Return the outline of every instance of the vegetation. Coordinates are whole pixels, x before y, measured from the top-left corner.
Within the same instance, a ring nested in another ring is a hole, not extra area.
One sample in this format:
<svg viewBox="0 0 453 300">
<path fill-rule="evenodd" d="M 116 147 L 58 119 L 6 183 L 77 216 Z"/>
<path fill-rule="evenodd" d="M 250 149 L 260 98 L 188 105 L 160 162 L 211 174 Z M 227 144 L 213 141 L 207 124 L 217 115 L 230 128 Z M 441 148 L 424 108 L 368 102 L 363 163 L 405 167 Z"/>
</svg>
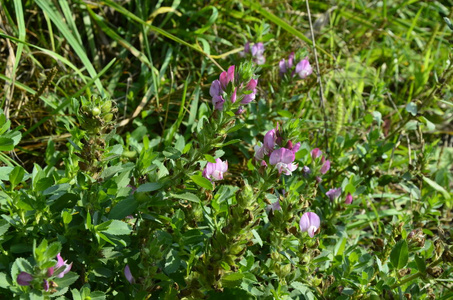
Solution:
<svg viewBox="0 0 453 300">
<path fill-rule="evenodd" d="M 84 1 L 83 0 L 0 1 L 0 77 L 2 81 L 0 124 L 0 295 L 17 299 L 447 299 L 453 298 L 452 283 L 453 262 L 452 215 L 453 118 L 452 1 L 385 0 L 381 1 L 270 1 L 266 0 L 168 1 L 120 0 Z"/>
</svg>

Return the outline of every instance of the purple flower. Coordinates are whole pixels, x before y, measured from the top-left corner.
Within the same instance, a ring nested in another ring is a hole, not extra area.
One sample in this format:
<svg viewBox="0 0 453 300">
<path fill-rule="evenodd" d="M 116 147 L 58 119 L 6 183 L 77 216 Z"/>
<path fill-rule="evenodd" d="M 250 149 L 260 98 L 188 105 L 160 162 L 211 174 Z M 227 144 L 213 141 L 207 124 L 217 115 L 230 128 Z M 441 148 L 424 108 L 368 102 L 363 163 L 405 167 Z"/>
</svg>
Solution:
<svg viewBox="0 0 453 300">
<path fill-rule="evenodd" d="M 279 65 L 279 70 L 281 75 L 285 74 L 287 71 L 286 63 L 285 59 L 281 59 L 283 60 L 280 60 Z"/>
<path fill-rule="evenodd" d="M 329 190 L 326 194 L 330 199 L 331 202 L 332 200 L 332 202 L 341 195 L 342 191 L 341 187 L 339 188 L 333 188 Z"/>
<path fill-rule="evenodd" d="M 265 134 L 264 139 L 264 146 L 266 153 L 267 154 L 273 151 L 274 149 L 277 138 L 277 136 L 276 129 L 271 129 Z"/>
<path fill-rule="evenodd" d="M 130 270 L 130 268 L 128 264 L 127 264 L 124 269 L 124 274 L 127 280 L 132 284 L 136 283 L 135 282 L 135 279 L 132 274 Z"/>
<path fill-rule="evenodd" d="M 259 160 L 263 160 L 266 154 L 265 150 L 266 151 L 264 146 L 259 146 L 261 145 L 260 141 L 259 144 L 254 146 L 255 154 L 255 159 Z"/>
<path fill-rule="evenodd" d="M 221 158 L 217 158 L 215 163 L 208 162 L 203 172 L 203 176 L 208 179 L 212 181 L 213 180 L 222 180 L 223 178 L 223 173 L 225 173 L 228 169 L 228 161 L 222 162 Z"/>
<path fill-rule="evenodd" d="M 244 113 L 245 111 L 244 107 L 243 106 L 239 106 L 238 110 L 235 112 L 235 115 L 240 115 Z"/>
<path fill-rule="evenodd" d="M 47 292 L 49 289 L 49 281 L 48 281 L 44 279 L 43 282 L 43 289 Z"/>
<path fill-rule="evenodd" d="M 302 168 L 302 172 L 304 177 L 308 177 L 309 174 L 311 174 L 311 171 L 309 167 L 307 166 L 305 166 Z"/>
<path fill-rule="evenodd" d="M 302 215 L 302 216 L 299 223 L 301 231 L 303 232 L 307 232 L 311 238 L 312 237 L 313 237 L 317 232 L 320 226 L 320 220 L 319 216 L 315 213 L 311 212 L 307 212 Z"/>
<path fill-rule="evenodd" d="M 234 103 L 236 102 L 237 94 L 237 87 L 233 92 L 232 96 L 231 97 L 231 102 Z"/>
<path fill-rule="evenodd" d="M 281 206 L 279 202 L 279 200 L 277 200 L 277 201 L 271 204 L 266 206 L 266 210 L 267 212 L 271 211 L 273 212 L 277 210 L 281 210 Z"/>
<path fill-rule="evenodd" d="M 301 61 L 296 65 L 296 69 L 295 71 L 299 76 L 302 79 L 304 79 L 311 74 L 312 74 L 313 70 L 307 58 L 305 58 L 305 59 Z"/>
<path fill-rule="evenodd" d="M 255 44 L 251 47 L 251 53 L 254 58 L 254 62 L 258 65 L 261 65 L 265 63 L 264 51 L 264 47 L 263 43 L 260 42 Z"/>
<path fill-rule="evenodd" d="M 322 155 L 322 151 L 318 148 L 314 148 L 311 152 L 312 159 L 314 160 L 320 156 Z"/>
<path fill-rule="evenodd" d="M 53 267 L 48 268 L 47 274 L 49 278 L 50 277 L 54 275 L 54 273 L 56 273 L 56 277 L 61 278 L 63 278 L 65 274 L 66 274 L 70 271 L 72 267 L 72 262 L 71 264 L 67 264 L 67 261 L 64 261 L 62 257 L 61 258 L 60 253 L 58 253 L 57 258 L 57 264 Z"/>
<path fill-rule="evenodd" d="M 17 283 L 22 286 L 29 286 L 31 281 L 33 280 L 33 276 L 30 274 L 26 272 L 21 272 L 17 277 Z"/>
<path fill-rule="evenodd" d="M 347 195 L 345 200 L 345 204 L 351 204 L 353 200 L 353 198 L 351 194 L 349 192 L 348 195 Z"/>
<path fill-rule="evenodd" d="M 288 61 L 287 61 L 284 59 L 282 59 L 279 63 L 280 75 L 282 76 L 291 69 L 293 68 L 294 52 L 292 52 L 289 56 Z"/>
<path fill-rule="evenodd" d="M 329 171 L 330 167 L 330 161 L 328 160 L 326 160 L 323 164 L 320 170 L 321 174 L 323 174 L 323 175 Z"/>
</svg>

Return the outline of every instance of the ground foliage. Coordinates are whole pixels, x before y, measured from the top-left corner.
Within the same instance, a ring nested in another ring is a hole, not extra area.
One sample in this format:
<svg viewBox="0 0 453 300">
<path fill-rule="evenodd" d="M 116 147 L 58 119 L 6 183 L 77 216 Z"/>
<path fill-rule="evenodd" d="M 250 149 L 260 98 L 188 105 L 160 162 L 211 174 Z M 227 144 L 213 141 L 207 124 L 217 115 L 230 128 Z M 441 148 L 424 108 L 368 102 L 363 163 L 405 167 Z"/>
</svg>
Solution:
<svg viewBox="0 0 453 300">
<path fill-rule="evenodd" d="M 0 295 L 23 299 L 180 299 L 451 299 L 453 250 L 451 226 L 453 148 L 451 143 L 453 111 L 452 88 L 452 1 L 420 1 L 398 0 L 370 1 L 309 1 L 316 48 L 312 46 L 307 1 L 220 0 L 216 1 L 127 1 L 38 0 L 0 2 L 0 67 L 2 110 L 0 117 L 0 253 Z M 294 66 L 306 58 L 314 71 L 303 74 Z"/>
</svg>

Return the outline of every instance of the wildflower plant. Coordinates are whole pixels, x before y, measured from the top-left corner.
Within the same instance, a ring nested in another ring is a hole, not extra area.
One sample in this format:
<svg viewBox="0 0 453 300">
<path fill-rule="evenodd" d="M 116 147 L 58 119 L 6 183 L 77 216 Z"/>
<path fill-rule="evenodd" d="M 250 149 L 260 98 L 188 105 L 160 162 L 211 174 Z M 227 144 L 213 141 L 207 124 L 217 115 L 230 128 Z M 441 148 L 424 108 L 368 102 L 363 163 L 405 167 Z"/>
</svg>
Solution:
<svg viewBox="0 0 453 300">
<path fill-rule="evenodd" d="M 35 0 L 2 2 L 2 37 L 8 50 L 0 56 L 3 84 L 0 123 L 0 299 L 322 299 L 451 299 L 450 279 L 453 268 L 453 249 L 449 219 L 452 205 L 451 144 L 448 139 L 453 70 L 448 39 L 448 9 L 439 1 L 430 1 L 429 8 L 441 13 L 442 19 L 426 18 L 426 2 L 403 5 L 397 1 L 370 2 L 364 15 L 350 0 L 324 11 L 324 6 L 302 1 L 264 5 L 258 1 L 244 0 L 221 8 L 216 1 L 174 1 L 171 7 L 131 0 L 119 5 L 114 1 L 103 1 L 103 8 L 76 2 Z"/>
</svg>

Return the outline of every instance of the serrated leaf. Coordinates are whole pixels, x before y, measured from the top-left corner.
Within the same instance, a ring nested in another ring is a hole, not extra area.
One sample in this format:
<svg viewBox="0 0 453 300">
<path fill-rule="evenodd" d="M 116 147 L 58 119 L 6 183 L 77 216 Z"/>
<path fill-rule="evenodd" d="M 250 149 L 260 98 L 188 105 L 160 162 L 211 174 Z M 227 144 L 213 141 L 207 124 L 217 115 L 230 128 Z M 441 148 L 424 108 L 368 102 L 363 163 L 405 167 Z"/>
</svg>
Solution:
<svg viewBox="0 0 453 300">
<path fill-rule="evenodd" d="M 72 284 L 78 279 L 79 275 L 73 272 L 67 272 L 69 273 L 65 274 L 63 278 L 55 278 L 54 280 L 56 284 L 57 284 L 59 289 L 67 288 L 68 287 Z"/>
<path fill-rule="evenodd" d="M 11 279 L 6 275 L 8 274 L 2 273 L 0 271 L 0 288 L 6 289 L 10 286 L 12 285 Z"/>
<path fill-rule="evenodd" d="M 207 179 L 199 175 L 194 175 L 190 177 L 195 183 L 201 187 L 209 190 L 213 190 L 213 186 L 211 182 Z"/>
<path fill-rule="evenodd" d="M 408 261 L 408 246 L 407 241 L 403 239 L 396 243 L 390 254 L 390 260 L 394 268 L 398 269 L 397 270 L 401 269 L 405 267 Z"/>
<path fill-rule="evenodd" d="M 10 226 L 10 225 L 6 220 L 0 219 L 0 237 L 4 235 L 8 230 Z"/>
<path fill-rule="evenodd" d="M 51 244 L 47 247 L 45 254 L 45 258 L 54 258 L 56 257 L 59 252 L 60 254 L 61 249 L 61 245 L 59 242 L 55 242 Z"/>
<path fill-rule="evenodd" d="M 132 231 L 128 225 L 124 222 L 117 220 L 111 220 L 111 222 L 106 230 L 99 230 L 112 235 L 128 235 Z"/>
</svg>

